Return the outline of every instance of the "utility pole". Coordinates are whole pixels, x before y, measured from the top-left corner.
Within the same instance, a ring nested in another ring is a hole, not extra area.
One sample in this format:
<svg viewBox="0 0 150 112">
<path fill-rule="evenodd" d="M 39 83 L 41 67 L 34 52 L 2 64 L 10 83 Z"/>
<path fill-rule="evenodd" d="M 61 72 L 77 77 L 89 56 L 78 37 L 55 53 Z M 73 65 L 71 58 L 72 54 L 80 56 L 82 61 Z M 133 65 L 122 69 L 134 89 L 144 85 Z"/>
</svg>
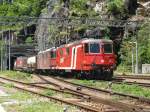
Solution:
<svg viewBox="0 0 150 112">
<path fill-rule="evenodd" d="M 136 74 L 139 74 L 139 65 L 138 61 L 139 63 L 138 58 L 138 30 L 136 30 L 136 43 L 135 41 L 136 47 Z"/>
<path fill-rule="evenodd" d="M 7 65 L 8 53 L 7 40 L 7 38 L 5 38 L 4 48 L 6 49 L 4 49 L 5 51 L 4 59 L 5 57 L 4 61 L 5 59 L 4 64 L 4 70 L 8 69 L 7 68 Z"/>
<path fill-rule="evenodd" d="M 132 74 L 136 73 L 134 71 L 134 48 L 132 46 Z"/>
<path fill-rule="evenodd" d="M 9 29 L 9 71 L 11 68 L 11 64 L 10 51 L 10 40 L 11 36 L 10 31 Z"/>
<path fill-rule="evenodd" d="M 2 39 L 1 46 L 1 71 L 3 71 L 3 31 L 1 34 Z"/>
<path fill-rule="evenodd" d="M 138 47 L 137 38 L 135 43 L 136 45 L 136 74 L 140 73 L 138 71 Z"/>
<path fill-rule="evenodd" d="M 136 67 L 135 65 L 136 69 L 135 67 L 135 73 L 138 74 L 139 73 L 138 70 L 138 45 L 137 40 L 134 42 L 128 42 L 134 44 L 135 44 L 136 50 Z M 132 48 L 132 73 L 134 73 L 134 48 Z"/>
</svg>

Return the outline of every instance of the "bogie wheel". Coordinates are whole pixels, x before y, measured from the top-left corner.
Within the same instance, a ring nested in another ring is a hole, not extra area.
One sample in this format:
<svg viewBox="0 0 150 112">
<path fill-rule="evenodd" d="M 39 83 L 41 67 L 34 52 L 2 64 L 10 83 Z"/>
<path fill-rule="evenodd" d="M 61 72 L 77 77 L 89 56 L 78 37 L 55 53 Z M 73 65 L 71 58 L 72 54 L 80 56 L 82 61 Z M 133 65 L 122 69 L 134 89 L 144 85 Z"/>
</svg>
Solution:
<svg viewBox="0 0 150 112">
<path fill-rule="evenodd" d="M 113 71 L 111 70 L 109 71 L 104 71 L 104 75 L 103 73 L 104 77 L 104 80 L 108 81 L 112 80 L 113 75 Z"/>
<path fill-rule="evenodd" d="M 97 80 L 103 80 L 104 79 L 103 72 L 100 68 L 99 70 L 93 71 L 93 78 Z"/>
</svg>

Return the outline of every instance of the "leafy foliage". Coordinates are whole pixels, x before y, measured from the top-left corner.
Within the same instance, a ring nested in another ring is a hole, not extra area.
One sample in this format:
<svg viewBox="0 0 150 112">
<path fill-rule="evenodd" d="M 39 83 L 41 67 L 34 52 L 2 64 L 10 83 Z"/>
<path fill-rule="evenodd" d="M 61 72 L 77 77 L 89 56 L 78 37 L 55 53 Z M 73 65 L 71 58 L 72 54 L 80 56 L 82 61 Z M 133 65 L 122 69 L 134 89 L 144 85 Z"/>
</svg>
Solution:
<svg viewBox="0 0 150 112">
<path fill-rule="evenodd" d="M 33 42 L 32 37 L 27 37 L 27 40 L 26 38 L 25 43 L 30 44 Z"/>
<path fill-rule="evenodd" d="M 70 5 L 70 11 L 72 15 L 81 16 L 79 17 L 84 17 L 96 15 L 95 11 L 94 10 L 87 7 L 87 2 L 91 0 L 71 0 Z"/>
<path fill-rule="evenodd" d="M 6 16 L 12 17 L 10 18 L 3 18 L 1 17 L 0 20 L 0 21 L 5 22 L 18 22 L 11 25 L 6 26 L 6 23 L 4 26 L 0 26 L 1 27 L 6 30 L 9 29 L 14 29 L 12 30 L 16 29 L 17 30 L 22 28 L 21 22 L 17 20 L 20 19 L 22 19 L 18 17 L 27 17 L 25 16 L 38 17 L 41 13 L 42 9 L 46 7 L 46 2 L 49 0 L 37 0 L 39 1 L 35 0 L 14 0 L 11 4 L 7 2 L 6 1 L 0 4 L 0 16 Z M 17 19 L 16 17 L 17 17 L 19 18 Z"/>
<path fill-rule="evenodd" d="M 116 18 L 117 16 L 118 15 L 122 18 L 126 16 L 127 15 L 126 12 L 127 12 L 125 8 L 124 0 L 108 0 L 107 8 L 108 12 L 113 13 L 111 14 L 115 15 Z"/>
<path fill-rule="evenodd" d="M 143 63 L 150 63 L 150 31 L 149 33 L 150 29 L 150 23 L 146 23 L 148 22 L 144 23 L 141 29 L 138 34 L 138 38 L 139 48 L 139 58 L 141 62 L 141 63 L 145 64 Z"/>
<path fill-rule="evenodd" d="M 121 68 L 125 68 L 127 72 L 127 68 L 130 72 L 131 71 L 132 61 L 131 62 L 132 58 L 132 49 L 134 49 L 134 62 L 135 64 L 136 60 L 135 42 L 133 45 L 132 42 L 135 41 L 135 36 L 139 37 L 138 38 L 137 40 L 138 46 L 138 55 L 139 63 L 142 64 L 150 64 L 150 31 L 149 33 L 150 29 L 150 23 L 146 23 L 148 22 L 144 23 L 140 29 L 139 28 L 138 34 L 127 39 L 125 39 L 123 40 L 123 44 L 122 44 L 120 52 L 121 58 L 121 63 L 118 69 L 119 70 L 120 68 L 122 72 L 124 70 Z"/>
<path fill-rule="evenodd" d="M 45 7 L 46 3 L 48 0 L 37 0 L 39 1 L 35 0 L 16 0 L 11 4 L 7 4 L 9 3 L 5 2 L 2 4 L 0 4 L 0 15 L 3 16 L 39 16 L 39 13 L 40 15 L 42 9 Z"/>
<path fill-rule="evenodd" d="M 0 72 L 0 76 L 3 76 L 8 77 L 14 79 L 25 81 L 27 82 L 31 80 L 32 77 L 31 74 L 21 72 L 9 71 L 3 71 L 5 72 Z"/>
<path fill-rule="evenodd" d="M 121 63 L 118 69 L 118 70 L 121 69 L 121 71 L 124 71 L 124 67 L 127 72 L 128 70 L 131 71 L 132 61 L 132 56 L 131 58 L 132 54 L 132 50 L 135 46 L 130 43 L 131 41 L 131 39 L 124 39 L 122 44 L 121 47 L 119 54 L 121 59 Z"/>
<path fill-rule="evenodd" d="M 123 0 L 109 0 L 108 3 L 107 7 L 108 5 L 108 11 L 110 11 L 114 13 L 117 12 L 121 12 L 122 11 L 124 7 L 123 8 L 124 3 Z"/>
</svg>

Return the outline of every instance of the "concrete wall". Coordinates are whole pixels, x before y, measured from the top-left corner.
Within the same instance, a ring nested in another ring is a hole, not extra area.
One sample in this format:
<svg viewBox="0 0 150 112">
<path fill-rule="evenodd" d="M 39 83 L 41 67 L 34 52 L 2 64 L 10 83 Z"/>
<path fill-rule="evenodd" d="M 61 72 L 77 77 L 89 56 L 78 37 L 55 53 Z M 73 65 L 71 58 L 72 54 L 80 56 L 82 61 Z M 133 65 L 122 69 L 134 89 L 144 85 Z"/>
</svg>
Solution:
<svg viewBox="0 0 150 112">
<path fill-rule="evenodd" d="M 150 64 L 142 64 L 142 72 L 143 74 L 150 73 Z"/>
</svg>

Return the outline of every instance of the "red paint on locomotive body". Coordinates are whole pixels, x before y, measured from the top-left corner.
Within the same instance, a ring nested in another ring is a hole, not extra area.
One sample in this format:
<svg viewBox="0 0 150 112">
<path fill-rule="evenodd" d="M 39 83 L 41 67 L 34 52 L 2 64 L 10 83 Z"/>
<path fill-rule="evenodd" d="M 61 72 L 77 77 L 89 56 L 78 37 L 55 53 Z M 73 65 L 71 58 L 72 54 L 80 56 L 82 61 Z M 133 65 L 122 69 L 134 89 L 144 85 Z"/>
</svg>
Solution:
<svg viewBox="0 0 150 112">
<path fill-rule="evenodd" d="M 113 43 L 111 40 L 93 39 L 86 39 L 88 40 L 84 40 L 80 41 L 65 45 L 61 47 L 57 48 L 57 56 L 56 60 L 57 66 L 55 69 L 62 69 L 79 70 L 91 70 L 104 68 L 108 68 L 113 69 L 116 63 L 115 60 L 115 55 L 113 51 Z"/>
<path fill-rule="evenodd" d="M 45 51 L 41 52 L 37 55 L 37 69 L 61 69 L 66 70 L 64 69 L 75 70 L 90 70 L 97 69 L 103 67 L 111 68 L 112 67 L 115 65 L 115 55 L 113 51 L 113 43 L 111 40 L 93 39 L 88 39 L 86 40 L 78 41 L 73 43 L 64 45 L 59 47 L 55 49 L 56 48 L 49 49 Z"/>
<path fill-rule="evenodd" d="M 39 52 L 36 57 L 36 62 L 37 68 L 34 69 L 43 70 L 57 70 L 76 71 L 93 71 L 100 70 L 105 71 L 103 70 L 111 71 L 115 68 L 116 64 L 116 57 L 113 51 L 113 43 L 111 40 L 103 39 L 86 39 L 82 40 L 67 44 L 61 46 L 57 48 L 51 48 L 45 51 Z M 19 59 L 17 59 L 16 64 L 18 68 L 19 64 L 19 62 L 18 64 Z"/>
</svg>

